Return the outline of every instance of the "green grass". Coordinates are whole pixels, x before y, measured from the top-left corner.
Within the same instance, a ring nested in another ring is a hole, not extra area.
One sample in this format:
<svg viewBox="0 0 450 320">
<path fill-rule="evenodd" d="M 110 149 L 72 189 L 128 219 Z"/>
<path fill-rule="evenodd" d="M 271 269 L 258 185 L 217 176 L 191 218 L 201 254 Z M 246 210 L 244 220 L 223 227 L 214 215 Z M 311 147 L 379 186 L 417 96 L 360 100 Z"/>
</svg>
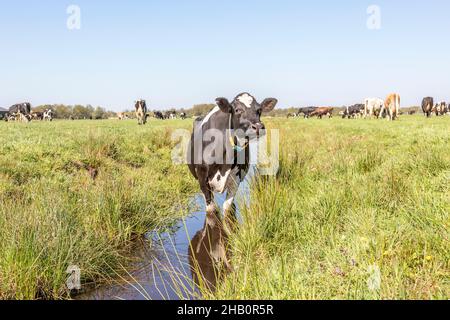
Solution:
<svg viewBox="0 0 450 320">
<path fill-rule="evenodd" d="M 450 118 L 404 117 L 396 122 L 334 119 L 330 120 L 266 119 L 268 127 L 281 129 L 281 167 L 277 176 L 261 179 L 253 185 L 251 206 L 243 211 L 244 222 L 230 241 L 234 271 L 221 283 L 214 294 L 203 292 L 206 299 L 450 299 L 450 245 L 449 241 L 450 181 Z M 182 209 L 189 198 L 200 190 L 185 166 L 174 166 L 171 161 L 172 143 L 170 137 L 175 128 L 191 129 L 192 121 L 152 121 L 145 127 L 138 127 L 135 121 L 85 121 L 20 124 L 0 122 L 0 299 L 50 299 L 69 298 L 65 284 L 69 265 L 81 267 L 83 282 L 107 282 L 121 269 L 134 238 L 148 231 L 168 226 L 187 211 Z M 382 286 L 371 291 L 367 283 L 378 267 Z M 86 168 L 99 169 L 98 177 L 94 182 Z"/>
<path fill-rule="evenodd" d="M 273 119 L 267 122 L 270 128 L 281 128 L 281 167 L 278 176 L 261 179 L 253 186 L 251 206 L 243 213 L 245 222 L 231 240 L 234 270 L 212 295 L 204 292 L 212 299 L 450 299 L 450 244 L 449 240 L 450 184 L 450 117 L 428 119 L 404 116 L 398 122 L 332 119 L 324 120 Z M 380 269 L 380 286 L 369 288 L 368 281 Z"/>
<path fill-rule="evenodd" d="M 0 299 L 57 299 L 69 297 L 66 285 L 68 266 L 75 265 L 81 268 L 82 282 L 105 282 L 121 270 L 133 239 L 147 231 L 168 226 L 185 212 L 180 209 L 197 189 L 185 166 L 173 166 L 171 159 L 172 148 L 171 133 L 175 127 L 190 128 L 192 124 L 188 121 L 152 122 L 141 128 L 133 121 L 57 121 L 52 123 L 34 122 L 28 125 L 0 122 Z M 94 181 L 85 167 L 99 170 L 98 178 Z"/>
</svg>

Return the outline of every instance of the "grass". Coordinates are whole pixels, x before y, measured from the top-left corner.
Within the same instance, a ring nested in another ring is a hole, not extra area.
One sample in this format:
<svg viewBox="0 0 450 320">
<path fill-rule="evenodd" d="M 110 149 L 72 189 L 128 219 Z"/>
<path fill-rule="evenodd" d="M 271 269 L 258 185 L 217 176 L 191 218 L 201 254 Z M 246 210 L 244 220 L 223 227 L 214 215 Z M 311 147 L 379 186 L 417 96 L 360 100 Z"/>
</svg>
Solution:
<svg viewBox="0 0 450 320">
<path fill-rule="evenodd" d="M 276 177 L 263 178 L 253 185 L 251 205 L 243 213 L 245 222 L 231 240 L 234 270 L 223 282 L 214 294 L 203 292 L 211 299 L 450 299 L 450 244 L 449 240 L 450 220 L 450 117 L 428 119 L 404 116 L 398 122 L 332 119 L 326 120 L 273 119 L 266 122 L 270 128 L 280 128 L 281 154 L 280 171 Z"/>
<path fill-rule="evenodd" d="M 210 299 L 450 299 L 450 245 L 449 241 L 450 181 L 450 117 L 428 119 L 404 116 L 397 122 L 334 119 L 330 120 L 266 119 L 267 127 L 280 129 L 280 170 L 277 176 L 259 179 L 253 186 L 250 206 L 243 210 L 244 222 L 230 240 L 234 270 L 219 285 L 215 294 L 203 290 L 203 297 Z M 145 127 L 138 127 L 134 121 L 85 121 L 23 124 L 0 123 L 0 299 L 62 299 L 70 297 L 66 288 L 67 268 L 74 264 L 82 269 L 82 282 L 106 283 L 121 269 L 134 238 L 148 231 L 167 227 L 187 211 L 180 209 L 199 189 L 185 166 L 174 166 L 171 161 L 172 143 L 170 137 L 175 128 L 191 129 L 192 121 L 152 121 Z M 98 178 L 93 179 L 92 171 L 99 170 Z"/>
<path fill-rule="evenodd" d="M 74 265 L 81 269 L 82 283 L 107 282 L 126 263 L 128 248 L 136 237 L 154 229 L 163 228 L 171 224 L 184 213 L 181 209 L 197 187 L 184 166 L 172 166 L 171 153 L 174 145 L 171 140 L 171 133 L 175 127 L 191 128 L 191 123 L 187 121 L 156 122 L 152 120 L 146 127 L 138 127 L 134 121 L 119 122 L 115 121 L 58 121 L 51 123 L 34 122 L 28 125 L 0 122 L 0 299 L 60 299 L 70 297 L 66 285 L 68 267 Z M 93 170 L 98 171 L 98 176 L 92 175 Z"/>
</svg>

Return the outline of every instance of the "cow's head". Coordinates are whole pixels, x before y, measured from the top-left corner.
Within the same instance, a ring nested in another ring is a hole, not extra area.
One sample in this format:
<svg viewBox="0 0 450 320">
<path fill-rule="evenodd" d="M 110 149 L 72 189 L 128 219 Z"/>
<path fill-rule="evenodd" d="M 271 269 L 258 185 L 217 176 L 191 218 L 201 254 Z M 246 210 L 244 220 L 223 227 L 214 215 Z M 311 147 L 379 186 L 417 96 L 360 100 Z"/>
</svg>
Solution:
<svg viewBox="0 0 450 320">
<path fill-rule="evenodd" d="M 271 98 L 265 99 L 260 105 L 254 97 L 247 93 L 242 93 L 237 96 L 231 104 L 226 98 L 219 98 L 215 100 L 222 112 L 230 114 L 234 131 L 239 130 L 245 133 L 246 136 L 251 140 L 259 137 L 262 132 L 265 128 L 264 124 L 261 121 L 261 116 L 263 112 L 269 112 L 273 110 L 278 102 L 277 99 Z"/>
</svg>

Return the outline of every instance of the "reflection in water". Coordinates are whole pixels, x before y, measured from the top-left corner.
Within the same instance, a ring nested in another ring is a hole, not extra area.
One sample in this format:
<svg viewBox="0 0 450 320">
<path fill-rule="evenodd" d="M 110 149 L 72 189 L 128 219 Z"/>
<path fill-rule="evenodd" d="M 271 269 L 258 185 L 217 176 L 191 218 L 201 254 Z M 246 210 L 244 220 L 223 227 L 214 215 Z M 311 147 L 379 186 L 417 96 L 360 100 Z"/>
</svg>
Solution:
<svg viewBox="0 0 450 320">
<path fill-rule="evenodd" d="M 191 242 L 189 253 L 189 261 L 191 268 L 193 280 L 197 286 L 211 291 L 215 291 L 217 281 L 225 274 L 231 271 L 231 267 L 228 247 L 228 238 L 221 217 L 217 214 L 206 214 L 205 224 L 202 230 L 197 233 Z"/>
<path fill-rule="evenodd" d="M 130 275 L 114 284 L 101 287 L 76 297 L 80 300 L 110 300 L 114 299 L 135 300 L 165 300 L 196 299 L 201 298 L 197 289 L 198 285 L 213 291 L 219 279 L 232 269 L 227 251 L 227 236 L 221 217 L 216 215 L 206 216 L 203 195 L 197 195 L 193 200 L 191 212 L 198 211 L 178 223 L 170 232 L 163 233 L 149 232 L 146 237 L 149 241 L 142 241 L 137 249 L 133 254 L 135 262 L 126 268 Z M 252 170 L 243 184 L 241 184 L 236 200 L 240 204 L 248 204 L 249 196 L 249 179 L 254 175 Z M 215 195 L 217 206 L 222 207 L 225 200 L 225 195 Z M 240 221 L 239 209 L 237 215 Z"/>
</svg>

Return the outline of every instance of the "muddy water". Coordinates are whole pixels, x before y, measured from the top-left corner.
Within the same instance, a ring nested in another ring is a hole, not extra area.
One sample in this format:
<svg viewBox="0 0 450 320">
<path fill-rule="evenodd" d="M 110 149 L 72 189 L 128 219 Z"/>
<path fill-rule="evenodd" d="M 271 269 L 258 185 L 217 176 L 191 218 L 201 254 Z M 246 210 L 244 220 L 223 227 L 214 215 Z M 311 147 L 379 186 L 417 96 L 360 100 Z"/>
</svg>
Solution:
<svg viewBox="0 0 450 320">
<path fill-rule="evenodd" d="M 210 221 L 205 212 L 204 197 L 200 194 L 193 197 L 191 208 L 195 208 L 190 215 L 179 221 L 172 231 L 164 233 L 149 232 L 146 236 L 147 241 L 143 241 L 139 244 L 138 248 L 133 254 L 135 262 L 127 268 L 129 275 L 116 284 L 105 286 L 81 295 L 76 298 L 82 300 L 113 300 L 117 299 L 130 300 L 162 300 L 197 299 L 201 298 L 195 287 L 191 270 L 189 255 L 191 241 L 197 243 L 200 235 L 206 229 L 204 220 Z M 254 169 L 251 169 L 247 178 L 241 185 L 236 199 L 237 207 L 248 204 L 249 198 L 249 182 L 254 175 Z M 221 207 L 226 198 L 222 195 L 215 195 L 216 203 Z M 238 220 L 241 220 L 238 207 Z M 202 249 L 200 245 L 196 244 L 197 248 Z"/>
</svg>

